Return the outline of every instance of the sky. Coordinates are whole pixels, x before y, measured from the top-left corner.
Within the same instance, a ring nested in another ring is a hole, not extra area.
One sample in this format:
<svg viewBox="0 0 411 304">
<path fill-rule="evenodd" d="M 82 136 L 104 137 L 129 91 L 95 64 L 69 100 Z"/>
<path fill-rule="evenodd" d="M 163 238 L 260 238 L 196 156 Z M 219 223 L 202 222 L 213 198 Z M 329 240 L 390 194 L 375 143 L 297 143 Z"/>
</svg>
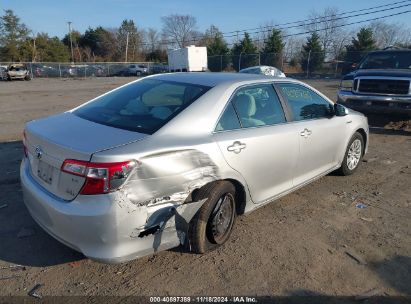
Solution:
<svg viewBox="0 0 411 304">
<path fill-rule="evenodd" d="M 342 1 L 332 0 L 317 0 L 313 1 L 305 0 L 205 0 L 200 1 L 190 0 L 58 0 L 0 0 L 0 15 L 4 9 L 12 9 L 34 33 L 47 32 L 51 36 L 57 36 L 61 38 L 69 31 L 67 21 L 72 21 L 72 29 L 83 32 L 89 27 L 103 26 L 109 28 L 119 27 L 123 19 L 133 19 L 139 28 L 145 28 L 152 27 L 161 30 L 161 17 L 171 14 L 189 14 L 196 17 L 199 31 L 203 31 L 212 24 L 216 25 L 222 32 L 227 32 L 258 27 L 272 21 L 274 24 L 291 22 L 305 19 L 313 11 L 321 11 L 327 7 L 336 7 L 341 12 L 349 11 L 397 2 L 401 0 L 346 0 Z M 403 23 L 406 27 L 411 27 L 411 13 L 384 19 L 388 22 L 394 22 Z M 350 19 L 350 22 L 357 21 L 407 10 L 411 10 L 411 6 L 383 13 Z"/>
</svg>

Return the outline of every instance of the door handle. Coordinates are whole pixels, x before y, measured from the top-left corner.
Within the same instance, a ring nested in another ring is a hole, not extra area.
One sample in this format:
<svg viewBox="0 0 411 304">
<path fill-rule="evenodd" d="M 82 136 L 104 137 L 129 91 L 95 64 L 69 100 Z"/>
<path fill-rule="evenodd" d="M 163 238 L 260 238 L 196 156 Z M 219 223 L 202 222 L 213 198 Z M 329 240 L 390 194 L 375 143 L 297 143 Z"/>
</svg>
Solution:
<svg viewBox="0 0 411 304">
<path fill-rule="evenodd" d="M 227 149 L 229 152 L 233 152 L 237 154 L 241 152 L 241 150 L 246 148 L 246 144 L 244 143 L 239 142 L 241 141 L 235 141 L 232 145 L 228 146 Z"/>
<path fill-rule="evenodd" d="M 312 134 L 312 131 L 306 128 L 304 130 L 300 132 L 300 134 L 301 136 L 306 138 Z"/>
</svg>

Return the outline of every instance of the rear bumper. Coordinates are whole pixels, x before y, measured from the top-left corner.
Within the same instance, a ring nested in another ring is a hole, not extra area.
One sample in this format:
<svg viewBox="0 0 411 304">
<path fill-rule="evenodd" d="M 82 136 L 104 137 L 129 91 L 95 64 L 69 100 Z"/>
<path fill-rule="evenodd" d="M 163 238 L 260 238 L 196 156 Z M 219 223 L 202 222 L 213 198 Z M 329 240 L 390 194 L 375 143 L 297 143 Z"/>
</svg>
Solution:
<svg viewBox="0 0 411 304">
<path fill-rule="evenodd" d="M 355 94 L 349 91 L 339 91 L 337 95 L 338 98 L 337 102 L 342 104 L 348 107 L 361 112 L 377 113 L 381 113 L 404 114 L 411 115 L 411 97 L 375 95 Z"/>
<path fill-rule="evenodd" d="M 165 213 L 170 214 L 170 210 L 175 206 L 166 205 L 149 207 L 143 206 L 127 205 L 124 197 L 120 198 L 117 192 L 105 195 L 87 196 L 78 195 L 75 200 L 68 202 L 54 196 L 43 188 L 31 177 L 28 163 L 24 158 L 20 169 L 20 173 L 24 202 L 34 220 L 48 233 L 59 241 L 92 259 L 107 263 L 118 263 L 130 260 L 155 252 L 178 246 L 180 242 L 175 228 L 174 217 L 168 217 L 163 228 L 156 233 L 143 237 L 139 237 L 139 233 L 147 229 L 146 225 L 149 217 L 154 213 L 158 214 Z"/>
</svg>

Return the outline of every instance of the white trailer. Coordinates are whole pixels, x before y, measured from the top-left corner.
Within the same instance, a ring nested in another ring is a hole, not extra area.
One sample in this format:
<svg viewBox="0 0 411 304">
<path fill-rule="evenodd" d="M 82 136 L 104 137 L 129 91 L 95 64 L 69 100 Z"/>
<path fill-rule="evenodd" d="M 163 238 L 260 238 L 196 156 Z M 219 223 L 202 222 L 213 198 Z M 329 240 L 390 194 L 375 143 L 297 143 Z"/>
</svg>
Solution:
<svg viewBox="0 0 411 304">
<path fill-rule="evenodd" d="M 167 51 L 168 57 L 168 62 L 170 72 L 176 71 L 187 72 L 197 72 L 206 71 L 208 66 L 207 59 L 207 47 L 197 47 L 193 45 L 178 49 L 171 49 Z"/>
</svg>

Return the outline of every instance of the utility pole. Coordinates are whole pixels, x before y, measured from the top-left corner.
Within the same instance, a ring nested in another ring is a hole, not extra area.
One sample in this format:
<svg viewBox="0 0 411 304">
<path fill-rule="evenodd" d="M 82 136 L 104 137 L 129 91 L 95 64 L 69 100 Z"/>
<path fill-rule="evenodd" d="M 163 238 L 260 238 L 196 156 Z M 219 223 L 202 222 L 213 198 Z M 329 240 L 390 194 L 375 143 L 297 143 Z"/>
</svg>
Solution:
<svg viewBox="0 0 411 304">
<path fill-rule="evenodd" d="M 73 46 L 72 41 L 71 26 L 72 22 L 70 21 L 66 22 L 68 23 L 69 31 L 70 46 L 71 52 L 71 59 L 72 63 L 74 63 L 74 59 Z"/>
<path fill-rule="evenodd" d="M 34 33 L 33 36 L 33 47 L 32 58 L 32 62 L 36 62 L 36 37 Z"/>
<path fill-rule="evenodd" d="M 307 79 L 309 76 L 309 67 L 311 56 L 311 48 L 309 51 L 307 63 Z"/>
<path fill-rule="evenodd" d="M 126 39 L 126 43 L 125 58 L 125 62 L 127 62 L 128 58 L 128 52 L 129 36 L 129 32 L 127 32 Z"/>
</svg>

